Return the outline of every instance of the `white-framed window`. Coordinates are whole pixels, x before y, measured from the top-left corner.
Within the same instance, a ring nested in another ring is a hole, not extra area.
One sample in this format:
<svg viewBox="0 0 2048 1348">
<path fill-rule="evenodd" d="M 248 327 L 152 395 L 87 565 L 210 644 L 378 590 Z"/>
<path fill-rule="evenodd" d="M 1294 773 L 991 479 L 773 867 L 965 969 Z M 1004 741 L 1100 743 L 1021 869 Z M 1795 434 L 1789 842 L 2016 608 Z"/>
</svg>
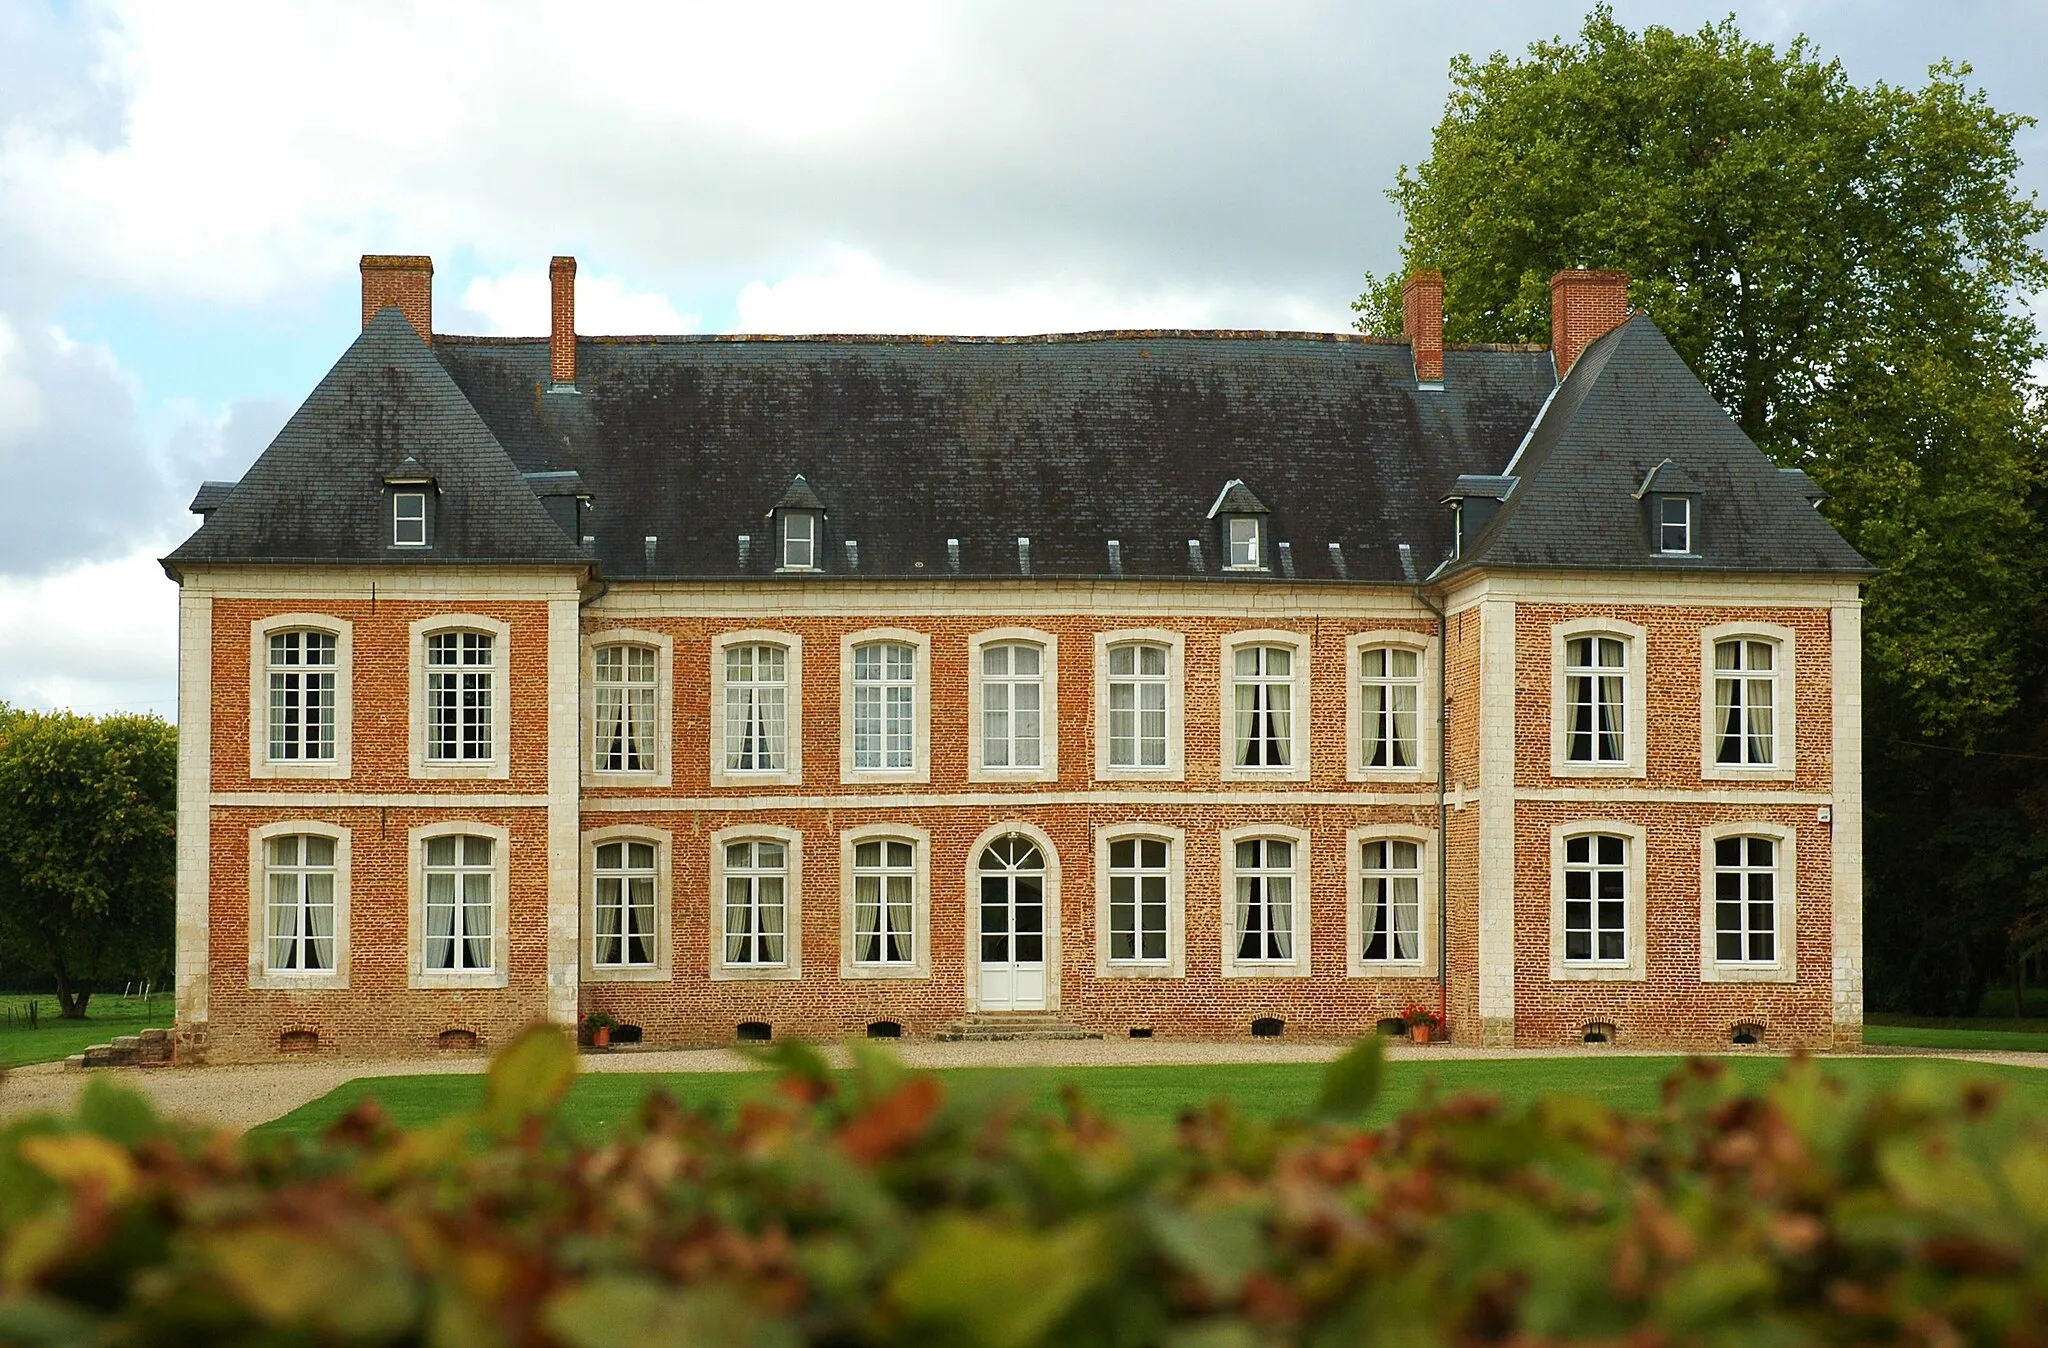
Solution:
<svg viewBox="0 0 2048 1348">
<path fill-rule="evenodd" d="M 1359 650 L 1359 743 L 1363 767 L 1374 769 L 1416 769 L 1420 764 L 1420 718 L 1423 652 L 1410 646 L 1375 645 Z"/>
<path fill-rule="evenodd" d="M 1641 980 L 1644 968 L 1643 904 L 1646 834 L 1640 826 L 1620 821 L 1583 821 L 1552 826 L 1552 978 L 1566 980 Z"/>
<path fill-rule="evenodd" d="M 1057 639 L 1053 634 L 1017 626 L 975 633 L 968 642 L 969 670 L 970 781 L 1052 781 L 1058 774 L 1057 692 Z"/>
<path fill-rule="evenodd" d="M 842 977 L 923 978 L 930 977 L 929 926 L 929 836 L 923 829 L 879 823 L 842 833 Z"/>
<path fill-rule="evenodd" d="M 1307 640 L 1298 633 L 1249 632 L 1230 635 L 1222 644 L 1223 726 L 1223 776 L 1229 780 L 1306 780 L 1309 768 L 1305 728 L 1309 725 Z"/>
<path fill-rule="evenodd" d="M 1347 937 L 1347 973 L 1353 977 L 1423 977 L 1435 970 L 1437 934 L 1434 833 L 1402 825 L 1378 824 L 1352 829 L 1347 835 L 1350 906 Z"/>
<path fill-rule="evenodd" d="M 334 633 L 308 629 L 271 632 L 267 642 L 269 709 L 268 753 L 272 762 L 332 760 L 335 752 L 335 734 L 337 639 Z"/>
<path fill-rule="evenodd" d="M 1104 729 L 1107 765 L 1115 770 L 1164 772 L 1168 769 L 1173 735 L 1169 712 L 1175 696 L 1170 672 L 1172 649 L 1164 643 L 1149 641 L 1127 641 L 1106 648 L 1106 715 Z"/>
<path fill-rule="evenodd" d="M 478 614 L 449 614 L 413 622 L 411 769 L 415 777 L 505 777 L 509 775 L 508 743 L 513 722 L 509 680 L 501 676 L 509 663 L 510 626 L 502 621 Z"/>
<path fill-rule="evenodd" d="M 657 846 L 652 840 L 621 838 L 596 843 L 593 856 L 592 963 L 598 969 L 651 969 L 656 965 L 658 953 Z"/>
<path fill-rule="evenodd" d="M 1184 835 L 1180 829 L 1146 823 L 1131 823 L 1096 830 L 1097 976 L 1109 978 L 1180 978 L 1184 971 Z"/>
<path fill-rule="evenodd" d="M 848 780 L 921 781 L 929 779 L 929 636 L 886 628 L 842 638 L 842 776 Z"/>
<path fill-rule="evenodd" d="M 671 909 L 671 834 L 666 830 L 632 823 L 589 830 L 582 835 L 584 924 L 581 945 L 582 978 L 592 982 L 664 982 L 672 978 Z"/>
<path fill-rule="evenodd" d="M 742 630 L 718 634 L 712 641 L 710 671 L 712 722 L 710 740 L 710 777 L 713 786 L 799 785 L 802 780 L 802 641 L 796 634 L 764 630 Z"/>
<path fill-rule="evenodd" d="M 1690 497 L 1681 495 L 1659 496 L 1657 505 L 1658 551 L 1665 554 L 1690 554 L 1693 550 L 1692 543 L 1693 523 Z"/>
<path fill-rule="evenodd" d="M 258 778 L 306 778 L 341 779 L 350 776 L 352 751 L 352 623 L 329 615 L 287 612 L 251 622 L 250 667 L 250 776 Z"/>
<path fill-rule="evenodd" d="M 494 757 L 494 720 L 496 641 L 493 633 L 473 631 L 443 631 L 427 637 L 428 738 L 426 758 L 431 762 L 485 762 Z"/>
<path fill-rule="evenodd" d="M 476 821 L 449 820 L 409 831 L 410 867 L 409 963 L 414 987 L 502 987 L 506 985 L 510 833 L 505 827 Z"/>
<path fill-rule="evenodd" d="M 711 837 L 711 977 L 715 980 L 792 981 L 802 976 L 801 872 L 802 868 L 802 835 L 798 830 L 750 824 L 719 830 Z"/>
<path fill-rule="evenodd" d="M 593 766 L 596 771 L 612 773 L 652 773 L 656 764 L 659 653 L 652 647 L 627 642 L 598 646 L 592 655 L 595 711 L 593 727 Z"/>
<path fill-rule="evenodd" d="M 766 642 L 727 645 L 723 650 L 724 771 L 728 773 L 783 773 L 788 767 L 789 658 L 786 646 Z"/>
<path fill-rule="evenodd" d="M 249 986 L 270 989 L 346 989 L 349 981 L 349 905 L 350 831 L 313 819 L 279 821 L 250 830 Z"/>
<path fill-rule="evenodd" d="M 1701 977 L 1704 982 L 1791 982 L 1797 977 L 1793 946 L 1796 923 L 1796 832 L 1790 827 L 1761 819 L 1720 823 L 1701 829 L 1702 950 Z"/>
<path fill-rule="evenodd" d="M 782 554 L 781 569 L 789 571 L 815 570 L 818 565 L 818 515 L 813 511 L 791 510 L 782 515 Z"/>
<path fill-rule="evenodd" d="M 1593 617 L 1556 624 L 1552 629 L 1552 775 L 1567 777 L 1642 777 L 1645 760 L 1645 700 L 1644 691 L 1645 629 L 1636 624 L 1611 617 Z"/>
<path fill-rule="evenodd" d="M 1796 752 L 1795 707 L 1791 686 L 1796 637 L 1792 629 L 1772 624 L 1745 622 L 1711 626 L 1702 631 L 1702 777 L 1711 780 L 1790 780 L 1794 775 Z"/>
<path fill-rule="evenodd" d="M 1221 840 L 1225 902 L 1223 928 L 1225 943 L 1223 971 L 1226 976 L 1304 976 L 1309 972 L 1308 835 L 1300 830 L 1257 826 L 1225 832 Z"/>
<path fill-rule="evenodd" d="M 394 547 L 423 547 L 427 545 L 427 499 L 424 492 L 401 491 L 393 494 L 393 525 L 392 542 Z"/>
<path fill-rule="evenodd" d="M 1234 569 L 1261 569 L 1263 565 L 1260 519 L 1255 516 L 1236 516 L 1228 519 L 1229 568 Z"/>
</svg>

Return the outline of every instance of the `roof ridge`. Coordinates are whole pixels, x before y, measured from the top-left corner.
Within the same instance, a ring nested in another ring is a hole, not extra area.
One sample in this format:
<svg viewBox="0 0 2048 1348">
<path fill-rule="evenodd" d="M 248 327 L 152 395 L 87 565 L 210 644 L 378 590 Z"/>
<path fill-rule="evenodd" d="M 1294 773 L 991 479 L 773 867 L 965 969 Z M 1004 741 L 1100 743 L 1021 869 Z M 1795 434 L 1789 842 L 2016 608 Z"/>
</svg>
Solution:
<svg viewBox="0 0 2048 1348">
<path fill-rule="evenodd" d="M 579 341 L 610 345 L 784 343 L 842 343 L 922 345 L 1006 345 L 1185 339 L 1303 341 L 1376 346 L 1408 346 L 1408 339 L 1358 333 L 1303 330 L 1211 328 L 1140 328 L 1132 329 L 1100 329 L 1008 335 L 885 333 L 797 333 L 579 334 Z M 435 333 L 434 342 L 486 346 L 546 344 L 548 336 L 522 336 Z M 1480 344 L 1446 349 L 1540 351 L 1548 348 Z"/>
</svg>

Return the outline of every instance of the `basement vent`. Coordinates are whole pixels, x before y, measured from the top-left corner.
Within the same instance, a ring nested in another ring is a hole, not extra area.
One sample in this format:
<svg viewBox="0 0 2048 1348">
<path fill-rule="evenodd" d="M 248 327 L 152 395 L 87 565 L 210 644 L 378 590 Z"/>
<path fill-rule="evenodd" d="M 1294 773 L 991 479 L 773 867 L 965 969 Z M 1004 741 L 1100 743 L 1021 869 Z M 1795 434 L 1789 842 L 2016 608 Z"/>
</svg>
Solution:
<svg viewBox="0 0 2048 1348">
<path fill-rule="evenodd" d="M 739 1023 L 736 1027 L 736 1039 L 742 1042 L 767 1042 L 772 1040 L 772 1027 L 768 1022 L 750 1021 Z"/>
<path fill-rule="evenodd" d="M 279 1037 L 279 1051 L 286 1053 L 311 1053 L 319 1048 L 319 1037 L 317 1031 L 300 1029 L 285 1031 Z"/>
<path fill-rule="evenodd" d="M 641 1043 L 643 1039 L 643 1031 L 640 1026 L 631 1024 L 620 1024 L 613 1027 L 611 1034 L 611 1043 L 615 1046 Z"/>
<path fill-rule="evenodd" d="M 867 1037 L 873 1039 L 896 1039 L 902 1037 L 902 1027 L 900 1023 L 888 1019 L 869 1023 L 866 1028 Z"/>
<path fill-rule="evenodd" d="M 453 1052 L 474 1052 L 478 1045 L 478 1037 L 474 1031 L 466 1029 L 452 1028 L 441 1031 L 436 1038 L 436 1049 Z"/>
<path fill-rule="evenodd" d="M 1149 1039 L 1153 1037 L 1154 1032 L 1151 1027 L 1134 1027 L 1129 1028 L 1128 1035 L 1129 1039 Z"/>
<path fill-rule="evenodd" d="M 1253 1020 L 1250 1029 L 1253 1037 L 1264 1038 L 1278 1038 L 1284 1034 L 1284 1022 L 1281 1018 L 1262 1017 Z"/>
<path fill-rule="evenodd" d="M 1610 1022 L 1596 1021 L 1588 1023 L 1584 1026 L 1582 1037 L 1584 1044 L 1614 1044 L 1619 1040 L 1616 1026 Z"/>
<path fill-rule="evenodd" d="M 1731 1032 L 1731 1044 L 1738 1046 L 1761 1046 L 1765 1040 L 1765 1027 L 1761 1023 L 1751 1022 L 1744 1022 L 1734 1025 Z"/>
<path fill-rule="evenodd" d="M 1395 1038 L 1407 1038 L 1409 1033 L 1406 1021 L 1399 1017 L 1387 1017 L 1378 1020 L 1375 1027 L 1377 1034 Z"/>
</svg>

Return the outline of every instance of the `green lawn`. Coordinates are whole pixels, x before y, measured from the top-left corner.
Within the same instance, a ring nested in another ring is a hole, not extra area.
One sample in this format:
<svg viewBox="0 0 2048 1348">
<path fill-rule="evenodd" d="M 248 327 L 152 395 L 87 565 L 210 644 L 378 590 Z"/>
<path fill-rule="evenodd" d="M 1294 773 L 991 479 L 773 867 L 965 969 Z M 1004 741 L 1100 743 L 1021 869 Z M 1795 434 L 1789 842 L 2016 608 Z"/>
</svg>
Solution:
<svg viewBox="0 0 2048 1348">
<path fill-rule="evenodd" d="M 1010 1092 L 1023 1096 L 1039 1107 L 1051 1106 L 1069 1081 L 1105 1112 L 1128 1121 L 1168 1121 L 1190 1106 L 1223 1097 L 1245 1114 L 1271 1116 L 1303 1112 L 1314 1097 L 1323 1070 L 1320 1064 L 1271 1064 L 1020 1069 L 954 1069 L 939 1073 L 953 1090 Z M 1486 1092 L 1519 1102 L 1546 1093 L 1574 1093 L 1634 1111 L 1656 1106 L 1661 1082 L 1683 1061 L 1676 1057 L 1567 1058 L 1392 1063 L 1374 1119 L 1384 1119 L 1416 1103 L 1426 1093 Z M 565 1107 L 571 1124 L 586 1138 L 600 1138 L 624 1120 L 650 1091 L 663 1088 L 687 1104 L 725 1107 L 765 1088 L 772 1078 L 763 1072 L 666 1074 L 593 1073 L 578 1077 Z M 416 1126 L 474 1106 L 482 1099 L 483 1078 L 472 1075 L 367 1078 L 347 1084 L 258 1130 L 267 1134 L 315 1134 L 366 1097 L 374 1097 L 397 1122 Z M 1950 1081 L 1989 1079 L 2001 1083 L 2023 1107 L 2048 1111 L 2048 1071 L 1935 1060 L 1878 1058 L 1825 1060 L 1823 1069 L 1852 1085 L 1879 1086 L 1893 1083 L 1908 1072 L 1929 1073 Z M 1722 1058 L 1737 1081 L 1762 1087 L 1783 1068 L 1780 1058 Z"/>
<path fill-rule="evenodd" d="M 83 1051 L 86 1047 L 152 1027 L 170 1028 L 173 1020 L 173 994 L 165 992 L 147 998 L 125 999 L 117 995 L 97 994 L 87 1003 L 87 1018 L 82 1021 L 58 1020 L 55 996 L 12 993 L 0 994 L 0 1067 L 58 1060 Z M 32 1030 L 24 1023 L 30 1000 L 40 1003 L 40 1027 Z M 13 1011 L 11 1022 L 4 1014 L 4 1009 Z"/>
<path fill-rule="evenodd" d="M 2048 1052 L 2048 1020 L 1983 1018 L 1951 1019 L 1884 1015 L 1867 1019 L 1864 1038 L 1866 1044 L 1932 1048 Z"/>
</svg>

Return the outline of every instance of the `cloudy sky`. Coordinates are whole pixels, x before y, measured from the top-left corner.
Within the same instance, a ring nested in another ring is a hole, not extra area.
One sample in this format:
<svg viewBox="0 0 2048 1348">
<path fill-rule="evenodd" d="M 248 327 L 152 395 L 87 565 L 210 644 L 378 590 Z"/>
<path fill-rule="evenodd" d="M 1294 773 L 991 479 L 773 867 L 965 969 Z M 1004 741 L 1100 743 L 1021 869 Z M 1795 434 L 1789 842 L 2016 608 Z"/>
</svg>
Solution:
<svg viewBox="0 0 2048 1348">
<path fill-rule="evenodd" d="M 1398 223 L 1383 194 L 1399 164 L 1423 158 L 1447 89 L 1447 61 L 1577 29 L 1585 4 L 1530 0 L 1404 6 L 1355 0 L 730 4 L 333 3 L 0 0 L 0 700 L 89 711 L 175 709 L 175 589 L 154 562 L 196 523 L 183 509 L 201 478 L 238 476 L 351 339 L 359 325 L 357 259 L 364 252 L 430 252 L 436 261 L 436 328 L 453 332 L 542 333 L 548 256 L 578 256 L 583 331 L 1040 331 L 1122 325 L 1344 328 L 1361 273 L 1395 262 Z M 1747 35 L 1780 43 L 1804 32 L 1860 81 L 1916 82 L 1937 58 L 1965 59 L 1999 108 L 2048 114 L 2048 5 L 1956 1 L 1781 0 L 1738 7 Z M 1623 21 L 1697 27 L 1730 4 L 1617 2 Z M 2028 187 L 2048 187 L 2048 132 L 2028 134 Z"/>
</svg>

